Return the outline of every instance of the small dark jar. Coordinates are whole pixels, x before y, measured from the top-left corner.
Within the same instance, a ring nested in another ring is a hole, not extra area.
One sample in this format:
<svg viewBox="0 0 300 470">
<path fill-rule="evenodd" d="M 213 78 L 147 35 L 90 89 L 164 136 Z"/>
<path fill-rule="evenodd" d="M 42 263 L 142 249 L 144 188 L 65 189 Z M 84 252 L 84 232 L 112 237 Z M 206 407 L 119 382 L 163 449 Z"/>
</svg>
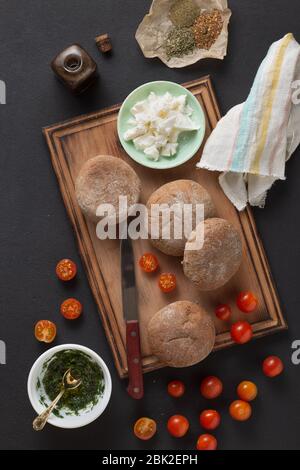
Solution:
<svg viewBox="0 0 300 470">
<path fill-rule="evenodd" d="M 74 93 L 81 93 L 92 84 L 97 76 L 97 66 L 95 62 L 91 57 L 80 45 L 75 44 L 68 47 L 58 54 L 51 63 L 51 67 L 58 78 Z"/>
</svg>

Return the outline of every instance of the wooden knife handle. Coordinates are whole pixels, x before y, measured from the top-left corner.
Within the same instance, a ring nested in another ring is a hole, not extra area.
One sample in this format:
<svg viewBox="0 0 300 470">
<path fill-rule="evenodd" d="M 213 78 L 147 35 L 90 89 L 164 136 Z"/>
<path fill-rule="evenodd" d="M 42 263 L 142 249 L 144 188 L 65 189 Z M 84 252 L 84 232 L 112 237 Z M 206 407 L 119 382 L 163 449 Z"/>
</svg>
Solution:
<svg viewBox="0 0 300 470">
<path fill-rule="evenodd" d="M 127 357 L 128 369 L 129 383 L 127 389 L 130 396 L 135 399 L 141 399 L 144 394 L 143 386 L 142 363 L 140 344 L 139 324 L 137 320 L 133 320 L 126 322 L 126 341 Z"/>
</svg>

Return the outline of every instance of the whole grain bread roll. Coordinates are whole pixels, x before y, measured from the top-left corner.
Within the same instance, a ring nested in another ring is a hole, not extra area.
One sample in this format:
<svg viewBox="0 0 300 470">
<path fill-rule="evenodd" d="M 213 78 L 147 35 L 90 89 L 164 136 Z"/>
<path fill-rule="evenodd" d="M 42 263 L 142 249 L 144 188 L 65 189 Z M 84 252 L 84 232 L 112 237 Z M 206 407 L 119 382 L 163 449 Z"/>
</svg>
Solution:
<svg viewBox="0 0 300 470">
<path fill-rule="evenodd" d="M 79 206 L 85 215 L 91 220 L 95 222 L 100 219 L 96 215 L 96 210 L 100 204 L 112 204 L 118 214 L 119 202 L 119 196 L 127 196 L 128 200 L 128 207 L 138 202 L 140 196 L 141 186 L 140 179 L 132 168 L 120 158 L 107 155 L 100 155 L 88 160 L 82 167 L 76 180 L 75 187 L 76 195 Z"/>
<path fill-rule="evenodd" d="M 156 204 L 163 204 L 170 208 L 175 204 L 179 204 L 182 208 L 184 204 L 192 204 L 191 231 L 196 227 L 196 204 L 204 204 L 204 219 L 216 216 L 215 207 L 209 194 L 201 185 L 194 181 L 190 180 L 177 180 L 166 184 L 157 189 L 150 197 L 147 203 L 148 215 L 148 225 L 149 235 L 151 232 L 151 224 L 155 223 L 155 218 L 151 216 L 151 205 Z M 184 231 L 182 231 L 183 235 L 180 239 L 176 239 L 174 232 L 174 217 L 180 226 L 180 230 L 183 226 L 182 220 L 175 217 L 173 212 L 171 212 L 170 227 L 170 235 L 169 239 L 164 239 L 162 232 L 163 226 L 163 218 L 160 213 L 157 223 L 159 230 L 159 236 L 157 239 L 151 238 L 150 241 L 155 248 L 168 255 L 175 256 L 183 256 L 185 245 L 187 239 L 184 235 Z"/>
<path fill-rule="evenodd" d="M 192 232 L 186 244 L 184 255 L 183 264 L 184 273 L 200 290 L 207 291 L 216 289 L 226 284 L 237 271 L 242 261 L 242 243 L 240 235 L 237 229 L 230 223 L 224 219 L 216 218 L 212 218 L 202 222 L 204 225 L 204 243 L 201 249 L 191 249 L 196 237 L 196 231 Z"/>
<path fill-rule="evenodd" d="M 215 341 L 215 330 L 214 323 L 211 317 L 201 306 L 189 301 L 178 301 L 168 305 L 160 310 L 153 316 L 148 325 L 148 337 L 152 352 L 161 362 L 173 367 L 184 367 L 191 366 L 201 361 L 207 357 L 213 348 Z"/>
</svg>

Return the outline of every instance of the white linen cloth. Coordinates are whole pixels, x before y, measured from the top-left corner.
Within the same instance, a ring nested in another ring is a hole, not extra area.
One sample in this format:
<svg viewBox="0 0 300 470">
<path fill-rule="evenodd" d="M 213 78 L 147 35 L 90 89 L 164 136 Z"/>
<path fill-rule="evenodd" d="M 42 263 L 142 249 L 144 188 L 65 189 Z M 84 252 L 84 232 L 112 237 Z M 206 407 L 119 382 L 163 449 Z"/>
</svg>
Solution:
<svg viewBox="0 0 300 470">
<path fill-rule="evenodd" d="M 238 210 L 243 210 L 249 202 L 252 206 L 264 207 L 267 192 L 275 181 L 285 179 L 285 164 L 300 143 L 300 92 L 296 90 L 300 85 L 300 46 L 290 32 L 280 40 L 272 44 L 258 71 L 249 95 L 245 103 L 240 104 L 234 107 L 220 120 L 207 141 L 200 161 L 196 167 L 216 171 L 224 172 L 219 176 L 219 182 L 224 192 Z"/>
</svg>

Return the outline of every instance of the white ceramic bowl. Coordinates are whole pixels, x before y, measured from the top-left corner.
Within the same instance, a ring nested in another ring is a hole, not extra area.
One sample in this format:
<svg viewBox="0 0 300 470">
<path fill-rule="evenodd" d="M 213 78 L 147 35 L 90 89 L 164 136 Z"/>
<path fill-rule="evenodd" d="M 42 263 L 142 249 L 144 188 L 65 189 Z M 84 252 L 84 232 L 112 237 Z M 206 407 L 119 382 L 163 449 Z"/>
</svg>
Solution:
<svg viewBox="0 0 300 470">
<path fill-rule="evenodd" d="M 90 349 L 84 346 L 76 344 L 64 344 L 62 345 L 56 346 L 48 350 L 44 353 L 36 360 L 31 369 L 28 377 L 27 388 L 30 401 L 37 414 L 39 414 L 46 408 L 40 401 L 42 392 L 41 388 L 37 387 L 38 378 L 41 378 L 43 365 L 50 358 L 59 351 L 69 349 L 81 351 L 88 355 L 99 365 L 103 372 L 104 380 L 104 391 L 97 404 L 90 409 L 84 410 L 77 416 L 64 414 L 62 409 L 60 412 L 64 417 L 57 417 L 53 413 L 47 422 L 57 427 L 70 429 L 84 426 L 92 422 L 102 414 L 107 406 L 110 399 L 112 387 L 111 377 L 108 369 L 105 363 L 100 356 Z M 48 398 L 46 402 L 51 402 Z"/>
</svg>

